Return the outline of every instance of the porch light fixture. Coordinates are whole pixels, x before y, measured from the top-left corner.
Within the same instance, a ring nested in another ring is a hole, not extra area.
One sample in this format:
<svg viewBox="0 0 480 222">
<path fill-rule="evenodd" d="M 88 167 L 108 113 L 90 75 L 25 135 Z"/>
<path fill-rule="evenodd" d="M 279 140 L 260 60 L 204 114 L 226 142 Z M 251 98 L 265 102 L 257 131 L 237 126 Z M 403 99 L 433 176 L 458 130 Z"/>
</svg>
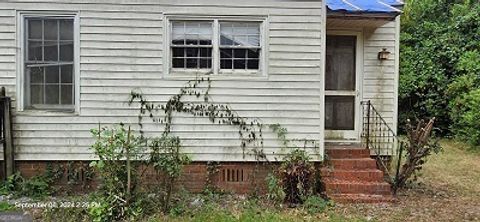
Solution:
<svg viewBox="0 0 480 222">
<path fill-rule="evenodd" d="M 378 53 L 378 59 L 382 61 L 386 60 L 388 59 L 390 54 L 392 53 L 388 51 L 387 52 L 387 48 L 383 48 L 381 52 Z"/>
</svg>

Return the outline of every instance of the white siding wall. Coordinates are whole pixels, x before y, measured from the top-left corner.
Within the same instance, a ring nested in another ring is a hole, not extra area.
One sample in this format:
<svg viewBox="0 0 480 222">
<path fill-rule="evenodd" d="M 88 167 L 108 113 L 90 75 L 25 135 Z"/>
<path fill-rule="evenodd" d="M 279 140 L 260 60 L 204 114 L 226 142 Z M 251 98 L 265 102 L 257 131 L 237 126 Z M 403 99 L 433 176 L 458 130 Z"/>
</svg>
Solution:
<svg viewBox="0 0 480 222">
<path fill-rule="evenodd" d="M 130 90 L 140 87 L 149 100 L 163 102 L 178 92 L 187 79 L 183 78 L 163 77 L 163 65 L 170 61 L 164 59 L 164 14 L 229 15 L 268 16 L 268 78 L 213 78 L 211 94 L 216 102 L 229 104 L 243 116 L 260 118 L 265 123 L 279 123 L 288 128 L 291 137 L 315 139 L 320 140 L 320 120 L 323 116 L 320 111 L 320 89 L 323 28 L 322 19 L 323 10 L 321 1 L 279 1 L 272 0 L 262 1 L 188 0 L 184 1 L 164 0 L 36 0 L 13 0 L 6 3 L 0 3 L 0 86 L 7 86 L 9 96 L 16 97 L 16 77 L 20 72 L 15 61 L 20 50 L 17 46 L 16 34 L 17 28 L 16 11 L 45 10 L 59 10 L 78 11 L 80 20 L 80 111 L 76 116 L 62 113 L 25 111 L 15 113 L 14 132 L 17 153 L 16 160 L 68 160 L 93 158 L 89 149 L 93 141 L 89 132 L 90 128 L 97 128 L 99 123 L 105 125 L 123 122 L 135 125 L 137 121 L 137 110 L 126 105 Z M 186 152 L 193 155 L 194 160 L 243 160 L 236 129 L 229 126 L 213 125 L 206 119 L 185 116 L 174 120 L 174 130 L 183 140 Z M 279 144 L 272 133 L 264 133 L 266 153 L 280 153 Z M 162 128 L 148 123 L 145 127 L 150 133 L 159 133 Z"/>
<path fill-rule="evenodd" d="M 397 90 L 398 86 L 398 68 L 396 63 L 398 50 L 397 34 L 396 21 L 392 21 L 378 27 L 364 29 L 364 66 L 363 89 L 363 100 L 371 100 L 372 103 L 389 125 L 396 131 L 396 124 L 397 98 L 398 94 Z M 379 53 L 383 48 L 385 48 L 391 53 L 388 60 L 384 61 L 379 61 L 377 57 Z"/>
</svg>

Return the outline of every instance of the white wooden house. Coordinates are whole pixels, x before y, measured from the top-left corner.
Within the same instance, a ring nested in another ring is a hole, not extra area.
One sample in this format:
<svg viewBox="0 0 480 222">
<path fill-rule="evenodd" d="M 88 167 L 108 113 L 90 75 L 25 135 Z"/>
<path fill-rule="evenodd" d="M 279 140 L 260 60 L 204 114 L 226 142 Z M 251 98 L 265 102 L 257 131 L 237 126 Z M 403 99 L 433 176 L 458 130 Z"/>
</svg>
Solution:
<svg viewBox="0 0 480 222">
<path fill-rule="evenodd" d="M 185 82 L 199 76 L 208 76 L 213 80 L 210 93 L 216 102 L 229 104 L 242 116 L 261 119 L 266 124 L 280 123 L 289 130 L 289 138 L 305 138 L 318 140 L 321 155 L 327 142 L 360 142 L 364 123 L 361 102 L 370 100 L 393 131 L 397 128 L 397 100 L 399 53 L 399 7 L 401 3 L 394 0 L 351 0 L 345 1 L 301 0 L 245 0 L 241 1 L 215 0 L 9 0 L 0 2 L 0 86 L 6 87 L 7 93 L 13 100 L 13 128 L 16 161 L 89 160 L 94 158 L 89 148 L 93 141 L 89 129 L 121 122 L 136 125 L 138 109 L 127 104 L 131 89 L 139 89 L 152 101 L 163 102 L 176 93 Z M 239 146 L 237 130 L 229 126 L 212 124 L 206 119 L 184 115 L 175 117 L 173 131 L 182 138 L 185 150 L 196 161 L 244 161 L 241 149 L 233 149 Z M 278 142 L 273 133 L 265 133 L 265 151 L 269 155 L 280 153 Z M 146 124 L 145 128 L 148 133 L 159 133 L 154 124 Z"/>
</svg>

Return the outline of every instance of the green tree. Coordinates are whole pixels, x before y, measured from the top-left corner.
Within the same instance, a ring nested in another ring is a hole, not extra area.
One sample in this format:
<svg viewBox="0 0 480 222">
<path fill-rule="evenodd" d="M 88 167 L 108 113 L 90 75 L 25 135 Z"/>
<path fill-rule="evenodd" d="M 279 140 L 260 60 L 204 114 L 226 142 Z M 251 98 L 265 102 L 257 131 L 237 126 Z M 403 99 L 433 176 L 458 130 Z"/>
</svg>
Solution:
<svg viewBox="0 0 480 222">
<path fill-rule="evenodd" d="M 478 42 L 480 38 L 480 4 L 478 0 L 407 0 L 402 18 L 401 53 L 399 102 L 400 112 L 400 126 L 405 125 L 407 119 L 423 119 L 431 117 L 437 117 L 437 125 L 441 130 L 441 135 L 453 134 L 461 138 L 460 132 L 465 132 L 463 128 L 465 119 L 461 116 L 467 113 L 467 108 L 458 108 L 466 104 L 474 104 L 474 101 L 465 101 L 474 99 L 474 91 L 480 88 L 478 81 L 480 73 L 480 46 Z"/>
</svg>

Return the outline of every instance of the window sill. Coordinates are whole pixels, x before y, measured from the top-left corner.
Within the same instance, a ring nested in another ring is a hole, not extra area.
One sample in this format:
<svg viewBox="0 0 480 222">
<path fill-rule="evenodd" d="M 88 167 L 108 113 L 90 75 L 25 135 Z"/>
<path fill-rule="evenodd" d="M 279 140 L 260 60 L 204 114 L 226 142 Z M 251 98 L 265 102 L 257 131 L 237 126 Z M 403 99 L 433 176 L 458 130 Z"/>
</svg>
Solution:
<svg viewBox="0 0 480 222">
<path fill-rule="evenodd" d="M 200 73 L 193 70 L 190 72 L 182 71 L 180 72 L 172 71 L 168 74 L 163 77 L 167 80 L 171 79 L 174 80 L 191 80 L 196 78 L 194 77 L 205 78 L 209 78 L 212 80 L 268 80 L 268 76 L 260 72 L 224 72 L 217 74 L 212 74 Z"/>
<path fill-rule="evenodd" d="M 26 109 L 22 111 L 17 111 L 16 114 L 18 116 L 79 116 L 79 115 L 76 111 L 72 110 L 59 110 L 33 109 Z"/>
</svg>

